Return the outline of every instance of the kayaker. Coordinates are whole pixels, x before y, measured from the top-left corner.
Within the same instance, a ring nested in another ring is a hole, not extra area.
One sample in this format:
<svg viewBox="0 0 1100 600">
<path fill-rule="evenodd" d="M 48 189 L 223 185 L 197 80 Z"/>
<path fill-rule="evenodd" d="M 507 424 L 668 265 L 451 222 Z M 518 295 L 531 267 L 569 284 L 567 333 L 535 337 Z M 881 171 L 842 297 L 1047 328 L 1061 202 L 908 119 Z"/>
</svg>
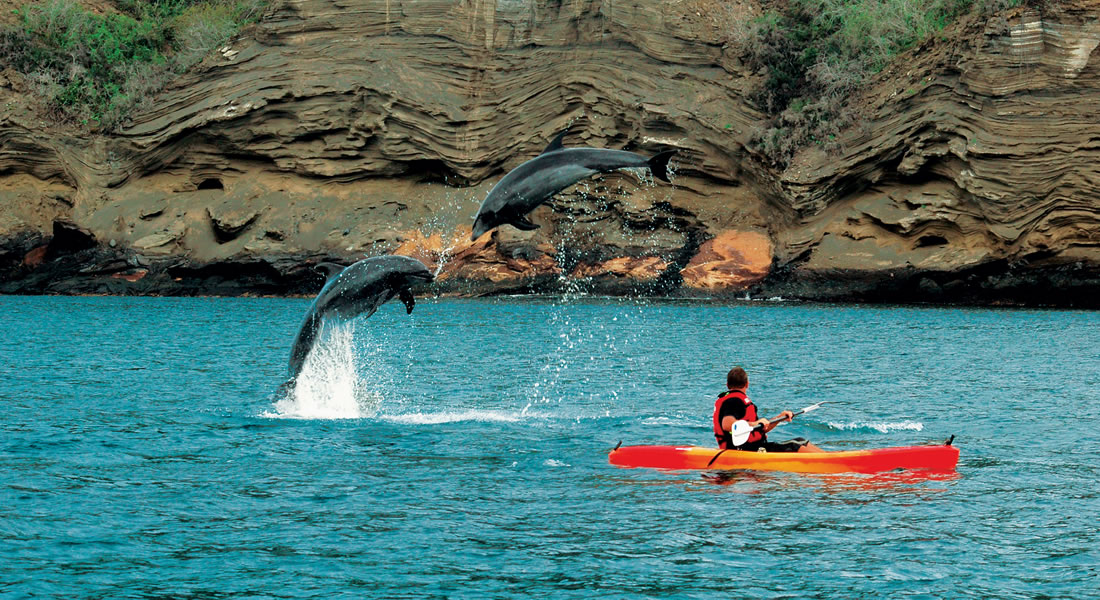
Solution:
<svg viewBox="0 0 1100 600">
<path fill-rule="evenodd" d="M 804 438 L 796 438 L 781 442 L 768 442 L 766 434 L 783 421 L 793 419 L 793 412 L 784 410 L 776 419 L 774 423 L 758 415 L 756 407 L 746 394 L 749 383 L 747 372 L 742 367 L 734 367 L 727 373 L 727 390 L 721 394 L 715 403 L 713 419 L 714 432 L 719 448 L 746 451 L 758 451 L 762 449 L 768 452 L 822 452 L 824 451 Z M 731 432 L 735 422 L 743 419 L 751 426 L 763 425 L 763 429 L 753 431 L 746 442 L 740 446 L 733 446 Z"/>
</svg>

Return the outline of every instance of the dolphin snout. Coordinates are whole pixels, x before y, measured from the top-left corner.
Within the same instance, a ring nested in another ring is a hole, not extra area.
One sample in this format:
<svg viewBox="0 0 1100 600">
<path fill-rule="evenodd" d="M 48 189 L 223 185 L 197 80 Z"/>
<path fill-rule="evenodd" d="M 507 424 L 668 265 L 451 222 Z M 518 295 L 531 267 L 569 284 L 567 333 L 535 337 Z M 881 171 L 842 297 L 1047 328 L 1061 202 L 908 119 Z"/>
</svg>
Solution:
<svg viewBox="0 0 1100 600">
<path fill-rule="evenodd" d="M 482 211 L 476 217 L 473 227 L 471 241 L 475 241 L 495 227 L 494 221 L 496 216 L 494 212 Z"/>
<path fill-rule="evenodd" d="M 408 276 L 409 284 L 414 285 L 418 283 L 431 283 L 434 279 L 434 275 L 428 271 L 419 272 L 413 273 Z"/>
</svg>

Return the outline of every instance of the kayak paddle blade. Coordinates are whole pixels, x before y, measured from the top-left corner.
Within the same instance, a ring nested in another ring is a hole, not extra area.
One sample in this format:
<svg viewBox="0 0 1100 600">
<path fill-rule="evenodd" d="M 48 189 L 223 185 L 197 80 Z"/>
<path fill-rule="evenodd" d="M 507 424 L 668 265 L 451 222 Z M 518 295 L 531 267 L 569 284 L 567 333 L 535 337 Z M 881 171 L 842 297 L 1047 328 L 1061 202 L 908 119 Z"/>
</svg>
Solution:
<svg viewBox="0 0 1100 600">
<path fill-rule="evenodd" d="M 734 446 L 740 446 L 747 442 L 748 439 L 754 428 L 746 421 L 740 420 L 735 422 L 731 430 L 732 442 Z"/>
</svg>

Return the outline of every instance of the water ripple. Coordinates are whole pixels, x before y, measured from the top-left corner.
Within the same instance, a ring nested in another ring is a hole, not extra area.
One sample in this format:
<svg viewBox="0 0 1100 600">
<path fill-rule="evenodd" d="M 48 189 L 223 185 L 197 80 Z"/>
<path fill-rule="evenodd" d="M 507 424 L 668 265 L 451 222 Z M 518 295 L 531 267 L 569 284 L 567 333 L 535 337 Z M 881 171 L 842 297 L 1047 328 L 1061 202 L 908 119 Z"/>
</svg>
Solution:
<svg viewBox="0 0 1100 600">
<path fill-rule="evenodd" d="M 330 346 L 296 395 L 282 405 L 270 395 L 282 383 L 289 346 L 309 299 L 1 298 L 8 318 L 0 322 L 0 396 L 4 401 L 0 447 L 0 595 L 8 597 L 149 598 L 712 598 L 720 594 L 767 598 L 1096 598 L 1100 539 L 1095 523 L 1100 452 L 1089 436 L 1100 409 L 1100 315 L 1086 312 L 853 307 L 780 303 L 654 302 L 577 297 L 420 301 L 413 316 L 394 306 L 329 333 Z M 750 369 L 753 398 L 767 415 L 829 399 L 837 402 L 778 429 L 775 437 L 804 436 L 831 450 L 936 443 L 955 433 L 962 455 L 957 474 L 807 475 L 741 472 L 666 472 L 612 468 L 605 455 L 617 442 L 713 445 L 709 412 L 732 364 Z M 1077 415 L 1069 421 L 1042 420 L 1043 415 Z"/>
</svg>

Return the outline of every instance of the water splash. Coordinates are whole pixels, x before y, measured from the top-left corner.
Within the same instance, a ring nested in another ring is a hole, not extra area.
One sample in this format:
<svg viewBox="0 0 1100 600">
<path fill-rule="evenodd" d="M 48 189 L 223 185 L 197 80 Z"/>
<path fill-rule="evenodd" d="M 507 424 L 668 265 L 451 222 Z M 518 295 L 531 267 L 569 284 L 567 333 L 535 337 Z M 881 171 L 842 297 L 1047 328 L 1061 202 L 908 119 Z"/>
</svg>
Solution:
<svg viewBox="0 0 1100 600">
<path fill-rule="evenodd" d="M 623 378 L 610 364 L 620 355 L 627 362 L 633 362 L 628 349 L 637 346 L 646 331 L 644 311 L 647 303 L 634 299 L 615 299 L 622 309 L 608 319 L 593 318 L 597 313 L 587 301 L 587 297 L 564 294 L 552 299 L 545 312 L 548 337 L 543 345 L 544 353 L 538 360 L 542 365 L 529 389 L 531 394 L 524 398 L 526 414 L 534 408 L 549 411 L 558 417 L 574 419 L 610 417 L 613 408 L 619 407 L 621 393 L 632 399 L 639 383 L 635 378 Z"/>
<path fill-rule="evenodd" d="M 872 430 L 884 433 L 903 430 L 918 431 L 923 431 L 923 424 L 919 422 L 905 421 L 896 423 L 886 422 L 881 423 L 871 422 L 836 423 L 832 422 L 826 423 L 829 427 L 839 430 Z"/>
<path fill-rule="evenodd" d="M 382 402 L 382 397 L 359 372 L 360 356 L 355 343 L 355 326 L 354 321 L 325 324 L 297 379 L 284 396 L 275 403 L 274 412 L 266 415 L 272 417 L 308 419 L 356 419 L 376 415 Z"/>
<path fill-rule="evenodd" d="M 518 422 L 527 415 L 511 411 L 477 410 L 461 410 L 449 412 L 429 413 L 418 412 L 380 416 L 381 419 L 389 422 L 410 425 L 434 425 L 450 423 L 471 422 Z"/>
<path fill-rule="evenodd" d="M 434 279 L 439 277 L 440 274 L 450 260 L 452 251 L 456 247 L 452 244 L 442 250 L 439 255 L 436 268 L 432 274 Z"/>
</svg>

